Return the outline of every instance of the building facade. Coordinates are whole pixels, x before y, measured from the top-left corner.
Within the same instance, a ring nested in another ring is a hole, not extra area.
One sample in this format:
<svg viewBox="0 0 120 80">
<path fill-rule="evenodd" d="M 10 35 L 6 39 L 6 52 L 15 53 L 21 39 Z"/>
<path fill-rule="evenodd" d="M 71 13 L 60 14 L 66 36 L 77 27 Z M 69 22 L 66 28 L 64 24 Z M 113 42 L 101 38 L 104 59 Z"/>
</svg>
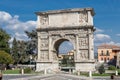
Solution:
<svg viewBox="0 0 120 80">
<path fill-rule="evenodd" d="M 98 62 L 102 62 L 101 63 L 105 62 L 109 62 L 109 61 L 117 58 L 117 55 L 120 51 L 120 47 L 115 45 L 101 44 L 103 45 L 98 46 Z"/>
</svg>

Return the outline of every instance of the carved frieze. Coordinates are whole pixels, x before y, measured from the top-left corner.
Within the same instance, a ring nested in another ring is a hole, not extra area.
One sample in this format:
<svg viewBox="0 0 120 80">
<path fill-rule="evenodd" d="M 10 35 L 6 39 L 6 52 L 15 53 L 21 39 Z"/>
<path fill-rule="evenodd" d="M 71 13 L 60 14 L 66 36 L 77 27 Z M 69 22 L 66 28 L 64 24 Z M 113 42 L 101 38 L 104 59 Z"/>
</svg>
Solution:
<svg viewBox="0 0 120 80">
<path fill-rule="evenodd" d="M 85 29 L 79 29 L 79 33 L 86 33 L 87 34 L 88 33 L 88 29 L 84 28 Z"/>
<path fill-rule="evenodd" d="M 82 37 L 87 37 L 88 35 L 88 30 L 86 29 L 79 29 L 79 34 L 77 35 L 81 38 Z"/>
<path fill-rule="evenodd" d="M 89 35 L 87 34 L 81 33 L 83 34 L 79 34 L 79 38 L 86 37 Z"/>
<path fill-rule="evenodd" d="M 52 37 L 52 42 L 55 41 L 61 37 L 60 35 L 54 35 L 50 36 Z"/>
<path fill-rule="evenodd" d="M 77 30 L 61 30 L 57 31 L 50 31 L 49 34 L 74 34 L 78 32 Z"/>
<path fill-rule="evenodd" d="M 69 39 L 75 39 L 75 35 L 73 34 L 68 34 L 65 36 Z"/>
</svg>

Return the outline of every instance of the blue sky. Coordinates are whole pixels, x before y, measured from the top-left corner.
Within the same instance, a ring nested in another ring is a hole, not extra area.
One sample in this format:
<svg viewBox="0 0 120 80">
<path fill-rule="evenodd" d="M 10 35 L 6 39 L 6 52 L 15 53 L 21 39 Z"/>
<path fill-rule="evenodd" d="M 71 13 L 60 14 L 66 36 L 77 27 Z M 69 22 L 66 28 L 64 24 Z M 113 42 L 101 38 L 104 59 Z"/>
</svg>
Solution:
<svg viewBox="0 0 120 80">
<path fill-rule="evenodd" d="M 96 27 L 96 31 L 94 36 L 95 38 L 94 43 L 95 41 L 95 46 L 96 46 L 102 43 L 106 43 L 120 45 L 120 0 L 0 0 L 0 27 L 4 28 L 12 37 L 11 40 L 15 37 L 18 39 L 22 40 L 27 38 L 28 37 L 24 34 L 24 30 L 30 30 L 35 29 L 36 25 L 36 17 L 35 12 L 41 11 L 54 10 L 60 9 L 75 8 L 81 8 L 90 7 L 94 8 L 96 14 L 94 17 L 94 26 Z"/>
</svg>

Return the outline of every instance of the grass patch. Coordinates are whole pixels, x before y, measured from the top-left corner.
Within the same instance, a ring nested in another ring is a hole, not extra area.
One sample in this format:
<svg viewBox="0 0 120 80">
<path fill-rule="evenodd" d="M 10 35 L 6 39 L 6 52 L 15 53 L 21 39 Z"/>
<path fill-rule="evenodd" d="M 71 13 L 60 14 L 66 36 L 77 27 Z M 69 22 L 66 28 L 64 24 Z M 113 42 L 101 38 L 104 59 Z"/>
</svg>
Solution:
<svg viewBox="0 0 120 80">
<path fill-rule="evenodd" d="M 92 74 L 92 76 L 110 76 L 112 74 L 107 74 L 105 73 L 101 74 L 97 73 L 93 73 L 95 74 Z"/>
<path fill-rule="evenodd" d="M 20 74 L 20 70 L 18 69 L 14 69 L 16 70 L 5 70 L 4 69 L 3 74 Z"/>
<path fill-rule="evenodd" d="M 89 76 L 89 73 L 87 72 L 80 72 L 80 75 L 87 76 Z"/>
</svg>

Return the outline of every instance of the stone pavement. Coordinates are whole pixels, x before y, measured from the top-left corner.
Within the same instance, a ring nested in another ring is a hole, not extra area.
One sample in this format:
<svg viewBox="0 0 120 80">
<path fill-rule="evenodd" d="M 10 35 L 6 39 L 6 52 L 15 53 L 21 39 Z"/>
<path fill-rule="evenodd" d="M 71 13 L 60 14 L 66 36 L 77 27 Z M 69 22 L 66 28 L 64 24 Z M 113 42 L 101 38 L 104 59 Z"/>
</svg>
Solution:
<svg viewBox="0 0 120 80">
<path fill-rule="evenodd" d="M 84 76 L 79 76 L 67 74 L 47 74 L 45 75 L 27 75 L 29 76 L 25 75 L 27 76 L 22 75 L 25 77 L 21 77 L 12 79 L 2 79 L 5 80 L 111 80 L 109 76 L 107 77 L 92 77 L 92 78 Z M 18 74 L 17 76 L 19 76 Z"/>
<path fill-rule="evenodd" d="M 87 77 L 82 76 L 78 76 L 67 74 L 48 74 L 46 75 L 41 75 L 31 76 L 20 78 L 8 79 L 11 80 L 91 80 Z M 4 80 L 4 79 L 3 78 L 3 80 Z"/>
</svg>

